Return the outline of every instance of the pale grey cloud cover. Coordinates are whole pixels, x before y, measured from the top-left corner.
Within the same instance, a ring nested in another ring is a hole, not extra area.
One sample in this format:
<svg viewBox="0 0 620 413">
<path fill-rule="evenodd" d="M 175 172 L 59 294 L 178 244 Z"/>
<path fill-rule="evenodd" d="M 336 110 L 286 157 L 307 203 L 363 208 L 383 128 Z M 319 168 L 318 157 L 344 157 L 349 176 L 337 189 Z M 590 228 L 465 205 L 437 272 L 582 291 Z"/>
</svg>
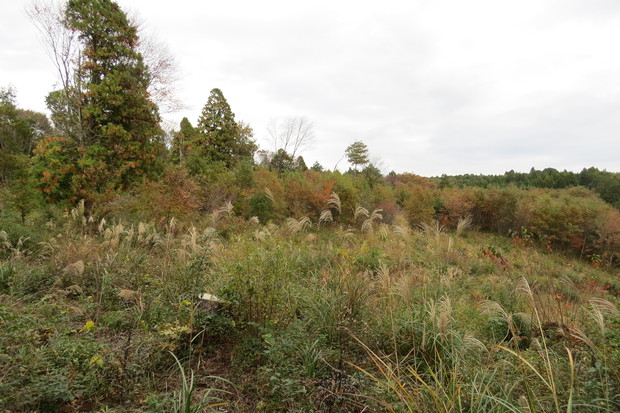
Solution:
<svg viewBox="0 0 620 413">
<path fill-rule="evenodd" d="M 616 51 L 620 32 L 620 1 L 611 0 L 526 0 L 515 2 L 484 0 L 431 0 L 369 2 L 351 1 L 229 1 L 223 2 L 118 0 L 126 10 L 134 10 L 160 39 L 166 41 L 183 74 L 178 93 L 188 108 L 168 117 L 175 121 L 186 115 L 194 124 L 212 88 L 221 88 L 239 119 L 250 123 L 261 146 L 267 147 L 265 128 L 271 117 L 304 116 L 315 122 L 317 135 L 316 147 L 303 154 L 308 164 L 317 160 L 331 169 L 351 142 L 360 138 L 368 144 L 372 154 L 382 159 L 385 170 L 408 171 L 428 176 L 446 173 L 500 173 L 512 169 L 520 171 L 548 167 L 575 170 L 591 166 L 620 171 L 620 81 L 620 56 Z M 5 1 L 0 18 L 0 86 L 15 85 L 20 106 L 44 111 L 44 97 L 54 84 L 54 70 L 23 10 L 27 3 Z"/>
</svg>

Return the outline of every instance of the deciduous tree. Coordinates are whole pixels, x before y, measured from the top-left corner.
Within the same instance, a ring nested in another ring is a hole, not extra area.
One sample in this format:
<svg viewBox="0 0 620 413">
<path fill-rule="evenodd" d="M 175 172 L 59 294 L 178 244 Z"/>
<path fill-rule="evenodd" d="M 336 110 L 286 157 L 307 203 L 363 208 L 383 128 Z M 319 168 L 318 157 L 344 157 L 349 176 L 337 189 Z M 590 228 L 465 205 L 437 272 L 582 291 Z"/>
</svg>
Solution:
<svg viewBox="0 0 620 413">
<path fill-rule="evenodd" d="M 66 9 L 64 2 L 56 1 L 37 1 L 27 8 L 26 12 L 35 26 L 39 31 L 47 53 L 50 57 L 56 69 L 61 88 L 50 93 L 46 100 L 48 108 L 52 114 L 52 120 L 57 131 L 63 136 L 71 138 L 80 143 L 82 138 L 81 109 L 81 101 L 78 97 L 79 85 L 75 71 L 83 57 L 83 53 L 78 38 L 79 31 L 72 30 L 67 26 L 65 13 Z"/>
<path fill-rule="evenodd" d="M 273 145 L 274 154 L 281 149 L 288 153 L 294 158 L 302 153 L 306 149 L 311 146 L 315 138 L 314 128 L 314 124 L 304 117 L 290 117 L 281 121 L 277 119 L 272 119 L 267 128 L 267 132 Z"/>
<path fill-rule="evenodd" d="M 15 102 L 15 92 L 10 88 L 1 88 L 0 93 L 0 184 L 15 178 L 24 179 L 21 175 L 27 167 L 28 162 L 21 158 L 27 158 L 31 155 L 36 143 L 51 131 L 51 127 L 47 118 L 44 114 L 32 111 L 17 108 Z"/>
<path fill-rule="evenodd" d="M 9 88 L 4 88 L 0 90 L 0 150 L 6 154 L 17 155 L 21 154 L 30 155 L 37 141 L 50 132 L 51 128 L 49 121 L 45 115 L 35 111 L 19 109 L 15 103 L 15 93 L 13 89 Z"/>
</svg>

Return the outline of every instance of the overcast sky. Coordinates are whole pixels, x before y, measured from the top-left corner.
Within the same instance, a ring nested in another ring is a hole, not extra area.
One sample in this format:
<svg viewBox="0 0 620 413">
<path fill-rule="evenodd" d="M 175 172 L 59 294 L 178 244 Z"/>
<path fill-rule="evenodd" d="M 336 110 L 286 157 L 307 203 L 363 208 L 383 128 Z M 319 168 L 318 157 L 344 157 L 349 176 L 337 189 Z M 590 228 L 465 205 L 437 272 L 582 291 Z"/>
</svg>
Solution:
<svg viewBox="0 0 620 413">
<path fill-rule="evenodd" d="M 118 0 L 123 9 L 137 13 L 150 31 L 167 43 L 178 64 L 181 76 L 177 93 L 187 108 L 165 117 L 177 123 L 186 115 L 194 125 L 211 89 L 220 87 L 238 119 L 250 123 L 261 148 L 271 148 L 266 139 L 266 126 L 272 117 L 303 116 L 314 122 L 317 137 L 314 148 L 303 153 L 308 166 L 317 161 L 331 170 L 352 141 L 363 140 L 368 146 L 372 157 L 382 160 L 382 171 L 411 172 L 425 176 L 468 173 L 499 173 L 549 167 L 577 171 L 590 166 L 620 172 L 620 0 L 422 0 L 400 1 L 192 1 Z M 45 111 L 44 99 L 56 82 L 55 70 L 24 10 L 31 1 L 3 0 L 0 10 L 0 87 L 15 86 L 19 107 Z M 348 167 L 344 160 L 337 166 L 342 170 Z"/>
</svg>

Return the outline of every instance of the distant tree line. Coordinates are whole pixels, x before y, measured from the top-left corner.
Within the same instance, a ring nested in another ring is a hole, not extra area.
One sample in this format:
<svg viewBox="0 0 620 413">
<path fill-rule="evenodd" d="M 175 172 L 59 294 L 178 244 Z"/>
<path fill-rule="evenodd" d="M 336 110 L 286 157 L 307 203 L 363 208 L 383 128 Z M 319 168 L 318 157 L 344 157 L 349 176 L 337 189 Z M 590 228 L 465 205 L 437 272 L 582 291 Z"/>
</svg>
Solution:
<svg viewBox="0 0 620 413">
<path fill-rule="evenodd" d="M 480 187 L 485 188 L 493 186 L 504 187 L 511 185 L 524 189 L 531 188 L 541 188 L 560 189 L 581 186 L 592 190 L 599 194 L 602 199 L 620 209 L 620 173 L 601 170 L 594 167 L 590 167 L 578 173 L 567 171 L 559 171 L 553 168 L 546 168 L 542 170 L 537 170 L 533 168 L 527 173 L 516 172 L 512 170 L 500 175 L 479 175 L 469 174 L 450 176 L 444 175 L 430 179 L 438 184 L 440 188 L 446 188 L 455 187 L 459 188 L 472 187 Z"/>
</svg>

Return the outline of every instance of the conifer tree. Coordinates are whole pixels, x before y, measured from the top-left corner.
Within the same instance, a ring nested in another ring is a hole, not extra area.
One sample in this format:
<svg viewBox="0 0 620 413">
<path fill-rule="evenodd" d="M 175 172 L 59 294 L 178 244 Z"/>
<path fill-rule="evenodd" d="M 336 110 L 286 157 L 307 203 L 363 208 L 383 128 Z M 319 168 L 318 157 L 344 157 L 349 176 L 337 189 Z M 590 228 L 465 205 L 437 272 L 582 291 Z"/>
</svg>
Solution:
<svg viewBox="0 0 620 413">
<path fill-rule="evenodd" d="M 83 172 L 78 178 L 78 186 L 88 186 L 90 190 L 99 191 L 111 180 L 115 186 L 125 187 L 135 177 L 145 173 L 154 165 L 157 153 L 161 148 L 162 133 L 159 124 L 160 120 L 157 107 L 151 100 L 147 91 L 150 79 L 141 55 L 137 50 L 138 40 L 136 28 L 129 23 L 126 15 L 116 3 L 110 0 L 68 0 L 65 16 L 67 28 L 77 31 L 82 47 L 83 58 L 76 69 L 82 124 L 82 137 L 80 141 L 84 146 L 84 155 L 80 165 Z"/>
<path fill-rule="evenodd" d="M 220 89 L 214 88 L 211 92 L 199 118 L 197 128 L 198 132 L 192 144 L 192 150 L 214 162 L 223 162 L 227 167 L 231 167 L 243 158 L 252 158 L 257 148 L 252 138 L 253 134 L 252 129 L 247 125 L 235 122 L 235 116 Z"/>
<path fill-rule="evenodd" d="M 311 167 L 310 169 L 317 172 L 324 172 L 324 169 L 322 165 L 317 161 L 315 161 L 315 162 Z"/>
<path fill-rule="evenodd" d="M 269 164 L 270 169 L 276 171 L 281 174 L 294 171 L 296 166 L 294 158 L 290 155 L 283 149 L 279 149 L 274 155 L 271 160 Z"/>
<path fill-rule="evenodd" d="M 348 146 L 345 152 L 348 162 L 352 164 L 355 168 L 365 165 L 369 163 L 369 158 L 368 149 L 366 145 L 361 141 L 357 141 Z"/>
<path fill-rule="evenodd" d="M 196 129 L 192 125 L 188 118 L 184 117 L 180 123 L 180 130 L 174 133 L 172 144 L 172 151 L 171 159 L 176 163 L 183 161 L 192 150 L 192 144 L 196 137 Z"/>
</svg>

